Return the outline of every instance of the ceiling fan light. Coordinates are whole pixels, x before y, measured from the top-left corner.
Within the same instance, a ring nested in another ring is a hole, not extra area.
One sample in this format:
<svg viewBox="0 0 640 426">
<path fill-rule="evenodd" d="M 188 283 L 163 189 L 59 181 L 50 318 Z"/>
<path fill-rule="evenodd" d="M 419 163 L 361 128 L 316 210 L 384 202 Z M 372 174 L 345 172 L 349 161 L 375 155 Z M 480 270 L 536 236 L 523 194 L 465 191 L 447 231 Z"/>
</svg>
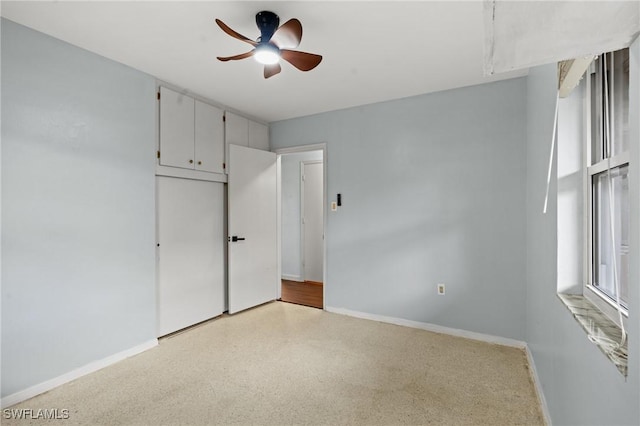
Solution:
<svg viewBox="0 0 640 426">
<path fill-rule="evenodd" d="M 256 61 L 262 64 L 267 65 L 272 65 L 278 63 L 280 59 L 280 53 L 278 49 L 270 45 L 266 44 L 258 47 L 256 49 L 253 56 Z"/>
</svg>

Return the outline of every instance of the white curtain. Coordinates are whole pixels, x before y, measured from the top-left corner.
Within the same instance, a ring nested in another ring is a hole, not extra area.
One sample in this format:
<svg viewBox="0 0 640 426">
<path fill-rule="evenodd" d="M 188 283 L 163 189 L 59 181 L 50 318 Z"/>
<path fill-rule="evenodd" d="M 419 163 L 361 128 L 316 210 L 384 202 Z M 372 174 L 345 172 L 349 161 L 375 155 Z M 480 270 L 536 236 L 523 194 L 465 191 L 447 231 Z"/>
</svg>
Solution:
<svg viewBox="0 0 640 426">
<path fill-rule="evenodd" d="M 485 75 L 511 71 L 551 63 L 628 47 L 640 32 L 640 1 L 536 1 L 484 0 L 484 23 L 485 31 L 484 54 L 484 67 Z"/>
</svg>

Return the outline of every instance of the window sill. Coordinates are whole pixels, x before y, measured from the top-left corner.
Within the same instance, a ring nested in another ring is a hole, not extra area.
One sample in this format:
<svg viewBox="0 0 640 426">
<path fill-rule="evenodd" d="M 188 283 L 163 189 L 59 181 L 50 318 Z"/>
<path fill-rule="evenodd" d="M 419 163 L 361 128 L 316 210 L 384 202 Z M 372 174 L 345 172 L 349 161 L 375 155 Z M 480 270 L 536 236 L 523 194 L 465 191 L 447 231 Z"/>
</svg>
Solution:
<svg viewBox="0 0 640 426">
<path fill-rule="evenodd" d="M 621 328 L 607 317 L 582 295 L 558 294 L 559 298 L 569 310 L 588 335 L 588 336 L 614 364 L 623 376 L 627 377 L 627 360 L 628 350 L 627 341 L 621 348 L 607 342 L 620 342 L 622 335 Z"/>
</svg>

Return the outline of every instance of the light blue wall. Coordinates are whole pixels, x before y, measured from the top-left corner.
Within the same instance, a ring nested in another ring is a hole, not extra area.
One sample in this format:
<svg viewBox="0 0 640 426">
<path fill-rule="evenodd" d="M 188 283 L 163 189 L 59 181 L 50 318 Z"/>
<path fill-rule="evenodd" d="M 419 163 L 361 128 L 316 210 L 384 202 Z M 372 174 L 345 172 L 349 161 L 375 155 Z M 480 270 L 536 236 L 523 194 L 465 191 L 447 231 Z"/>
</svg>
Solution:
<svg viewBox="0 0 640 426">
<path fill-rule="evenodd" d="M 639 357 L 640 349 L 638 336 L 639 328 L 640 291 L 637 285 L 630 290 L 629 347 L 629 373 L 626 381 L 614 366 L 587 337 L 585 333 L 556 296 L 557 274 L 556 240 L 557 184 L 554 179 L 551 186 L 549 209 L 547 215 L 542 215 L 556 88 L 556 65 L 549 65 L 532 69 L 527 79 L 527 261 L 527 318 L 526 340 L 531 349 L 554 425 L 636 425 L 640 423 Z M 640 138 L 640 66 L 640 44 L 637 39 L 631 50 L 631 140 L 635 142 L 631 150 L 631 162 L 640 165 L 640 151 L 637 143 Z M 640 218 L 636 213 L 631 220 L 631 259 L 640 260 Z M 640 212 L 638 166 L 630 167 L 631 210 Z M 630 283 L 640 283 L 639 261 L 630 263 Z"/>
<path fill-rule="evenodd" d="M 557 251 L 558 255 L 557 268 L 558 293 L 582 294 L 583 282 L 583 271 L 584 223 L 582 219 L 583 203 L 583 148 L 584 143 L 583 132 L 584 98 L 586 90 L 583 78 L 581 84 L 573 90 L 569 97 L 559 99 L 558 110 L 557 152 L 555 159 L 557 163 Z"/>
<path fill-rule="evenodd" d="M 328 153 L 328 201 L 335 200 L 336 193 L 342 193 L 343 205 L 337 212 L 328 212 L 327 239 L 328 250 L 326 288 L 326 306 L 431 323 L 510 338 L 524 339 L 525 275 L 525 98 L 526 80 L 521 78 L 315 115 L 271 124 L 271 145 L 276 148 L 326 142 Z M 436 295 L 436 283 L 446 283 L 446 296 Z"/>
<path fill-rule="evenodd" d="M 282 199 L 281 213 L 282 217 L 281 238 L 282 275 L 291 278 L 296 277 L 303 281 L 301 266 L 301 208 L 300 165 L 302 161 L 317 160 L 322 160 L 322 151 L 310 151 L 312 152 L 295 153 L 282 155 L 281 160 L 281 181 Z"/>
<path fill-rule="evenodd" d="M 2 270 L 2 397 L 6 396 L 155 338 L 155 203 L 154 199 L 155 107 L 155 81 L 152 77 L 6 20 L 2 21 Z"/>
</svg>

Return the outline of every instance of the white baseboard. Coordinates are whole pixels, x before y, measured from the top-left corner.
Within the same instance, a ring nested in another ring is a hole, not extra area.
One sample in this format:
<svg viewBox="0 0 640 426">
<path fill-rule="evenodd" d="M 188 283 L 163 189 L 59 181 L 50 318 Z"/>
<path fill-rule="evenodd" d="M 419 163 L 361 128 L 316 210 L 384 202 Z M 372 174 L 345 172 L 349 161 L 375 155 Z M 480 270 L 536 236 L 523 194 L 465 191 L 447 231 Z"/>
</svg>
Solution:
<svg viewBox="0 0 640 426">
<path fill-rule="evenodd" d="M 295 281 L 300 282 L 304 282 L 304 279 L 300 276 L 294 275 L 282 274 L 281 277 L 284 280 Z"/>
<path fill-rule="evenodd" d="M 2 409 L 26 400 L 64 384 L 81 377 L 94 372 L 152 348 L 158 345 L 158 339 L 153 339 L 149 341 L 124 351 L 115 354 L 103 359 L 95 361 L 57 377 L 46 381 L 2 398 L 0 405 Z"/>
<path fill-rule="evenodd" d="M 534 359 L 532 354 L 528 345 L 527 345 L 525 349 L 529 365 L 532 378 L 538 398 L 540 402 L 543 414 L 544 420 L 546 425 L 551 426 L 552 424 L 551 419 L 546 400 L 537 371 Z"/>
<path fill-rule="evenodd" d="M 522 348 L 526 348 L 526 343 L 518 340 L 469 331 L 458 329 L 422 322 L 361 312 L 340 308 L 326 306 L 325 311 L 370 320 L 425 330 L 460 337 L 513 347 Z"/>
</svg>

